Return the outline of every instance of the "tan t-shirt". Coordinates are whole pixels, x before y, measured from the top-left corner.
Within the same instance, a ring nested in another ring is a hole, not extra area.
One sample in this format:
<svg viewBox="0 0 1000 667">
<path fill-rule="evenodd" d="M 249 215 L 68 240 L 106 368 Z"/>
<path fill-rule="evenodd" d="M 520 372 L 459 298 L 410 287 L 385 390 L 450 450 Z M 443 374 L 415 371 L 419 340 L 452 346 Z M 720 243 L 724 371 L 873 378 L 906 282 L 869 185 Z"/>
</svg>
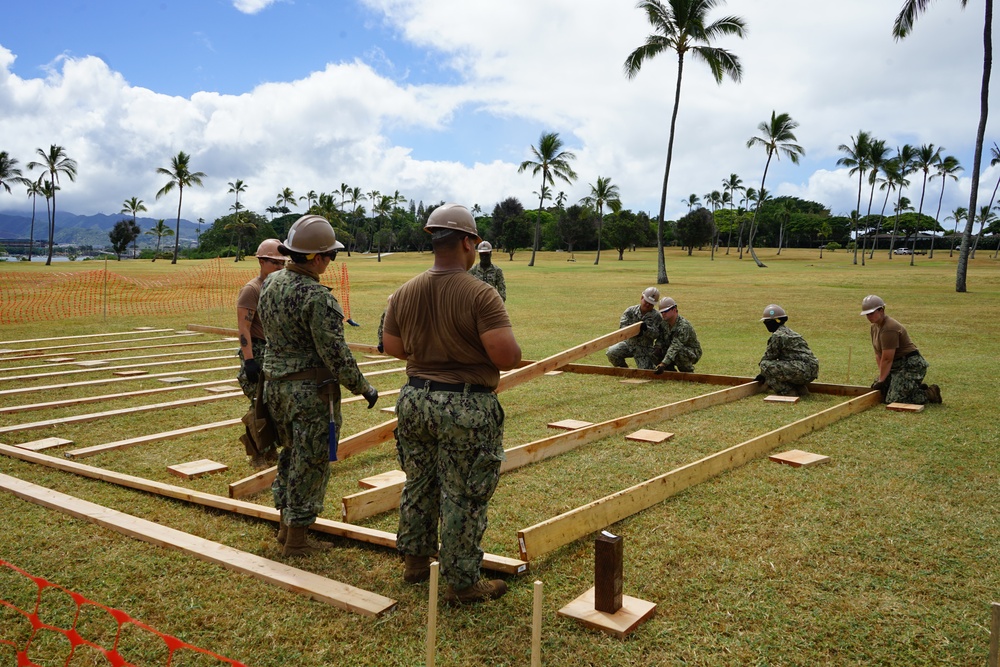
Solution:
<svg viewBox="0 0 1000 667">
<path fill-rule="evenodd" d="M 896 349 L 894 359 L 901 358 L 917 349 L 910 339 L 906 330 L 900 323 L 889 316 L 885 316 L 881 325 L 871 324 L 871 333 L 872 343 L 876 354 L 881 355 L 882 350 Z"/>
<path fill-rule="evenodd" d="M 386 312 L 384 331 L 401 339 L 408 357 L 406 371 L 408 376 L 449 383 L 469 383 L 495 388 L 499 381 L 499 370 L 489 358 L 479 336 L 486 332 L 512 325 L 500 296 L 493 287 L 460 270 L 442 272 L 431 269 L 411 279 L 395 292 Z"/>
<path fill-rule="evenodd" d="M 240 290 L 237 300 L 237 308 L 243 308 L 254 311 L 250 332 L 252 338 L 264 340 L 265 336 L 264 330 L 258 312 L 258 303 L 263 281 L 259 275 L 243 286 Z"/>
</svg>

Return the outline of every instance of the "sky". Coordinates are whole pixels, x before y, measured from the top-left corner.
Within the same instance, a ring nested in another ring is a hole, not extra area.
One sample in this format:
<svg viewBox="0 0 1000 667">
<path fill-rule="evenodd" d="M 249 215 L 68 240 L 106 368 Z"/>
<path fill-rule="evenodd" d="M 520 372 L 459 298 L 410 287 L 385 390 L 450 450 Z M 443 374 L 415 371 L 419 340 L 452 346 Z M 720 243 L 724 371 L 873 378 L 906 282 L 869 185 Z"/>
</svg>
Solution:
<svg viewBox="0 0 1000 667">
<path fill-rule="evenodd" d="M 191 155 L 191 170 L 204 172 L 203 186 L 184 189 L 182 218 L 212 221 L 234 205 L 228 184 L 240 178 L 247 185 L 240 202 L 262 214 L 285 186 L 298 195 L 339 190 L 342 183 L 429 204 L 449 200 L 490 211 L 498 201 L 514 195 L 528 208 L 537 207 L 540 178 L 517 170 L 545 132 L 558 132 L 579 179 L 553 187 L 575 204 L 602 175 L 618 186 L 624 208 L 658 212 L 678 67 L 674 52 L 649 60 L 631 81 L 623 75 L 623 62 L 653 29 L 632 0 L 193 0 L 57 0 L 47 3 L 8 3 L 0 29 L 0 147 L 25 166 L 51 144 L 61 145 L 80 167 L 76 182 L 62 180 L 57 202 L 60 211 L 117 214 L 131 196 L 144 200 L 149 217 L 176 218 L 177 191 L 155 198 L 168 178 L 155 172 L 181 150 Z M 805 155 L 797 166 L 785 158 L 771 163 L 765 186 L 774 196 L 789 195 L 824 203 L 837 216 L 857 208 L 858 179 L 838 164 L 839 148 L 864 129 L 892 146 L 934 144 L 963 165 L 959 181 L 947 180 L 940 218 L 968 205 L 982 70 L 982 0 L 931 2 L 909 38 L 895 42 L 891 28 L 903 0 L 728 0 L 710 12 L 710 20 L 740 15 L 748 26 L 746 38 L 727 37 L 713 44 L 737 54 L 743 66 L 742 82 L 715 82 L 705 62 L 686 58 L 666 210 L 668 219 L 685 214 L 690 193 L 703 197 L 735 172 L 746 186 L 759 188 L 766 158 L 764 149 L 745 145 L 774 111 L 792 116 Z M 1000 168 L 988 166 L 996 122 L 988 126 L 979 200 L 989 202 Z M 19 187 L 10 195 L 0 191 L 0 213 L 30 212 L 30 201 Z M 927 184 L 923 211 L 934 216 L 941 190 L 941 178 Z M 904 193 L 918 207 L 923 183 L 918 173 Z M 876 189 L 873 213 L 882 205 Z"/>
</svg>

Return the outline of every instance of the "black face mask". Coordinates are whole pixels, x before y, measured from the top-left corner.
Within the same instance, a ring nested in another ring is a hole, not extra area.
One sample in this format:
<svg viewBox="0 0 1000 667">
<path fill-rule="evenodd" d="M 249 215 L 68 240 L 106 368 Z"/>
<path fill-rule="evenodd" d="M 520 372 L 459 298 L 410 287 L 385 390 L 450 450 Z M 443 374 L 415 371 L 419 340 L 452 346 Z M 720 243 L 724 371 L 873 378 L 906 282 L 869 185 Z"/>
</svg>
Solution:
<svg viewBox="0 0 1000 667">
<path fill-rule="evenodd" d="M 783 323 L 782 321 L 771 319 L 763 321 L 766 328 L 770 333 L 774 333 Z"/>
<path fill-rule="evenodd" d="M 482 253 L 478 256 L 480 256 L 480 262 L 483 267 L 488 267 L 492 265 L 491 258 L 491 253 Z"/>
</svg>

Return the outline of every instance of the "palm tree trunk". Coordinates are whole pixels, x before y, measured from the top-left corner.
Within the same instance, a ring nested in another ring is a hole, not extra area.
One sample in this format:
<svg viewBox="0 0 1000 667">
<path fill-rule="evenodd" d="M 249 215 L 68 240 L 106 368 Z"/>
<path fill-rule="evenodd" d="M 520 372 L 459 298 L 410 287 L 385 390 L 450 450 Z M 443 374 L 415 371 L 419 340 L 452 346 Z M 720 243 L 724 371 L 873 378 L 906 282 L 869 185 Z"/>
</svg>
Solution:
<svg viewBox="0 0 1000 667">
<path fill-rule="evenodd" d="M 52 189 L 52 208 L 49 221 L 48 252 L 46 266 L 50 266 L 52 261 L 54 240 L 55 221 L 56 209 L 56 185 L 55 172 L 50 170 L 50 182 Z"/>
<path fill-rule="evenodd" d="M 753 239 L 756 229 L 756 221 L 763 196 L 759 195 L 756 204 L 748 236 L 748 246 L 751 256 L 759 268 L 767 268 L 757 256 L 753 247 Z M 768 156 L 762 178 L 760 193 L 764 193 L 764 185 L 767 173 L 773 152 L 769 150 Z"/>
<path fill-rule="evenodd" d="M 183 189 L 183 185 L 178 185 L 179 195 L 178 211 L 175 231 L 175 245 L 173 257 L 171 264 L 176 264 L 177 262 L 179 251 L 179 227 L 181 212 Z"/>
<path fill-rule="evenodd" d="M 879 233 L 881 229 L 881 225 L 884 220 L 884 212 L 887 205 L 888 198 L 891 191 L 891 187 L 887 187 L 886 194 L 877 224 L 873 241 L 873 245 L 870 251 L 869 260 L 871 260 L 877 247 Z"/>
<path fill-rule="evenodd" d="M 657 284 L 668 284 L 669 282 L 666 271 L 663 238 L 665 209 L 675 133 L 676 123 L 679 107 L 683 69 L 683 53 L 678 53 L 678 70 L 673 107 L 669 132 L 667 156 L 661 195 L 661 201 L 658 218 L 657 233 L 657 258 L 658 263 L 657 276 Z"/>
<path fill-rule="evenodd" d="M 542 209 L 544 198 L 544 194 L 540 197 L 540 202 L 536 218 L 532 250 L 532 254 L 528 266 L 533 268 L 536 254 L 540 241 L 540 222 Z M 546 174 L 545 170 L 543 168 L 542 192 L 544 193 L 545 186 Z"/>
<path fill-rule="evenodd" d="M 853 227 L 854 239 L 854 251 L 852 264 L 857 265 L 857 261 L 858 255 L 857 251 L 858 245 L 858 231 L 860 219 L 860 204 L 862 185 L 864 172 L 859 163 L 858 167 L 859 171 L 859 183 L 857 203 L 856 214 Z"/>
<path fill-rule="evenodd" d="M 598 228 L 597 249 L 597 253 L 594 264 L 595 266 L 599 264 L 601 247 L 602 218 L 602 216 L 599 212 Z"/>
<path fill-rule="evenodd" d="M 36 199 L 36 195 L 32 195 L 33 206 L 32 217 L 31 221 L 30 230 L 29 241 L 28 258 L 29 262 L 31 261 L 33 248 L 33 235 L 35 216 Z"/>
</svg>

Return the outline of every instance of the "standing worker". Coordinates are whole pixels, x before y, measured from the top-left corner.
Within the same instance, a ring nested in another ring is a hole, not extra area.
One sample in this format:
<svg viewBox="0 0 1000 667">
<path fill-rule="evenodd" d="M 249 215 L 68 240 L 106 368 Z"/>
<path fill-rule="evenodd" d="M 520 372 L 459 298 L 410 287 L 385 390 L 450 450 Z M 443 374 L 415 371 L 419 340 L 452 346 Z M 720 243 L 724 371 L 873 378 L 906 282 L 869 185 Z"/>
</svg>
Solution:
<svg viewBox="0 0 1000 667">
<path fill-rule="evenodd" d="M 278 435 L 280 449 L 276 477 L 272 487 L 275 506 L 282 515 L 278 538 L 285 556 L 305 555 L 325 547 L 307 539 L 307 530 L 321 513 L 329 475 L 329 453 L 341 428 L 340 385 L 367 398 L 369 410 L 376 404 L 378 394 L 361 373 L 344 338 L 344 315 L 336 298 L 319 280 L 343 245 L 336 241 L 335 232 L 326 219 L 316 215 L 304 215 L 294 222 L 278 251 L 292 259 L 285 269 L 265 282 L 260 296 L 259 311 L 267 337 L 263 368 L 266 383 L 264 398 Z"/>
<path fill-rule="evenodd" d="M 881 390 L 885 403 L 901 402 L 913 404 L 942 403 L 939 385 L 928 385 L 923 383 L 928 364 L 910 338 L 905 328 L 899 322 L 885 314 L 885 301 L 877 295 L 870 295 L 863 298 L 861 315 L 866 316 L 871 325 L 871 338 L 878 370 L 878 375 L 871 388 Z"/>
<path fill-rule="evenodd" d="M 409 380 L 398 396 L 397 454 L 407 478 L 401 496 L 397 547 L 404 557 L 404 580 L 413 584 L 428 579 L 431 557 L 438 552 L 440 524 L 440 572 L 449 585 L 444 599 L 450 603 L 474 603 L 501 596 L 508 590 L 504 581 L 479 579 L 483 553 L 480 544 L 487 526 L 487 507 L 499 480 L 501 462 L 505 459 L 502 440 L 504 413 L 495 393 L 500 371 L 516 368 L 522 356 L 499 292 L 467 273 L 475 260 L 479 238 L 475 220 L 468 209 L 457 204 L 442 204 L 432 212 L 424 229 L 432 235 L 434 266 L 410 280 L 396 291 L 388 307 L 383 334 L 385 353 L 406 361 Z"/>
<path fill-rule="evenodd" d="M 783 396 L 808 395 L 807 385 L 818 377 L 819 364 L 817 359 L 802 336 L 784 325 L 789 320 L 785 310 L 777 304 L 771 304 L 765 307 L 761 320 L 771 335 L 768 340 L 766 350 L 759 363 L 760 373 L 755 378 L 757 382 L 765 383 L 776 393 Z"/>
<path fill-rule="evenodd" d="M 655 373 L 660 374 L 664 371 L 679 371 L 689 373 L 694 372 L 694 366 L 700 359 L 702 355 L 702 349 L 696 335 L 693 327 L 688 320 L 679 315 L 676 301 L 670 297 L 664 297 L 659 302 L 658 309 L 662 319 L 658 343 L 658 348 L 664 351 L 662 358 L 656 368 Z"/>
<path fill-rule="evenodd" d="M 662 319 L 656 308 L 661 295 L 656 287 L 649 287 L 642 291 L 639 303 L 626 309 L 621 316 L 619 329 L 642 321 L 639 334 L 630 339 L 616 343 L 607 349 L 606 355 L 613 366 L 627 368 L 626 358 L 634 357 L 638 369 L 653 370 L 659 360 L 655 351 L 655 342 L 660 331 Z"/>
<path fill-rule="evenodd" d="M 259 264 L 259 275 L 250 280 L 240 289 L 236 304 L 241 366 L 237 379 L 245 395 L 252 400 L 255 394 L 266 343 L 263 326 L 258 313 L 258 304 L 262 285 L 267 276 L 283 268 L 285 264 L 285 257 L 279 253 L 280 240 L 275 239 L 266 239 L 260 243 L 255 256 Z"/>
<path fill-rule="evenodd" d="M 494 287 L 504 302 L 506 301 L 506 289 L 504 276 L 502 270 L 497 266 L 492 263 L 492 246 L 489 242 L 483 241 L 478 245 L 477 250 L 480 260 L 479 265 L 474 265 L 469 272 L 478 279 Z"/>
</svg>

